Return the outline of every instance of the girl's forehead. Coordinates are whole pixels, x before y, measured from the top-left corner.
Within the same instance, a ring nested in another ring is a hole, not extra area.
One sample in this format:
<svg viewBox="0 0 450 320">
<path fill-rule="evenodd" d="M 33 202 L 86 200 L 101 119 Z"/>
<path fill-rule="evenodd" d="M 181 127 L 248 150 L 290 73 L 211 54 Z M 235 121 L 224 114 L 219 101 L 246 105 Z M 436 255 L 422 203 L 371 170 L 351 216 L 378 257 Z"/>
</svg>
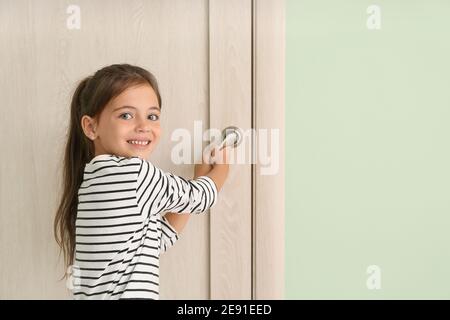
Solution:
<svg viewBox="0 0 450 320">
<path fill-rule="evenodd" d="M 156 98 L 156 94 L 152 87 L 150 85 L 146 84 L 140 84 L 142 85 L 138 85 L 130 87 L 126 89 L 117 96 L 117 98 L 131 98 L 145 96 L 153 98 Z"/>
<path fill-rule="evenodd" d="M 151 86 L 147 85 L 141 85 L 128 88 L 116 97 L 111 100 L 108 106 L 113 109 L 124 106 L 129 106 L 137 108 L 142 108 L 146 109 L 152 107 L 156 107 L 159 111 L 159 106 L 157 97 L 154 91 Z"/>
</svg>

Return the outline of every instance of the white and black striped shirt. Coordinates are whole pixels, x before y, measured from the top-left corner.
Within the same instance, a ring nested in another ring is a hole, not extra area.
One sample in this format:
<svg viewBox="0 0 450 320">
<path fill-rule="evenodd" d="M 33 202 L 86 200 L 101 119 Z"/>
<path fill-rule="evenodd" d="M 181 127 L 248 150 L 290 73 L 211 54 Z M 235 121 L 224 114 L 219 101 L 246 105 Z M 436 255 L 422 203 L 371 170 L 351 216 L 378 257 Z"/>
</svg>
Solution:
<svg viewBox="0 0 450 320">
<path fill-rule="evenodd" d="M 190 213 L 202 213 L 216 204 L 218 192 L 214 181 L 206 175 L 190 180 L 163 171 L 148 161 L 137 157 L 126 157 L 104 154 L 95 157 L 85 166 L 83 180 L 78 192 L 78 209 L 76 221 L 76 242 L 73 272 L 74 281 L 73 294 L 74 299 L 115 299 L 136 298 L 159 299 L 159 256 L 172 246 L 179 236 L 176 231 L 161 214 L 165 212 Z"/>
</svg>

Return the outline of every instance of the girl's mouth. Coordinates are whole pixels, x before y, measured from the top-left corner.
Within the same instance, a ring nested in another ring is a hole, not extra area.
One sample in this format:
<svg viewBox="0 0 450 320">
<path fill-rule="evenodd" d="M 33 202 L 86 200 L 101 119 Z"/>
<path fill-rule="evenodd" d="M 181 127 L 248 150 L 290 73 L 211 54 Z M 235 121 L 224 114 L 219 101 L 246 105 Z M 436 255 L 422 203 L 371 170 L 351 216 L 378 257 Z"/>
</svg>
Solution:
<svg viewBox="0 0 450 320">
<path fill-rule="evenodd" d="M 151 142 L 150 140 L 127 140 L 128 144 L 132 145 L 133 147 L 141 149 L 145 149 Z"/>
</svg>

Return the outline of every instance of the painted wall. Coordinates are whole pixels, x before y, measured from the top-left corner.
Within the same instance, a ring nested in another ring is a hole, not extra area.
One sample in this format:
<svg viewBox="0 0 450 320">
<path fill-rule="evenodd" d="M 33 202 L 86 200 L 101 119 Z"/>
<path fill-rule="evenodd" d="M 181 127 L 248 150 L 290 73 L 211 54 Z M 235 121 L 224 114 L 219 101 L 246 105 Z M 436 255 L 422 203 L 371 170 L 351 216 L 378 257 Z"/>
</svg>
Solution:
<svg viewBox="0 0 450 320">
<path fill-rule="evenodd" d="M 450 142 L 450 1 L 366 1 L 286 0 L 286 204 L 286 299 L 450 299 Z"/>
</svg>

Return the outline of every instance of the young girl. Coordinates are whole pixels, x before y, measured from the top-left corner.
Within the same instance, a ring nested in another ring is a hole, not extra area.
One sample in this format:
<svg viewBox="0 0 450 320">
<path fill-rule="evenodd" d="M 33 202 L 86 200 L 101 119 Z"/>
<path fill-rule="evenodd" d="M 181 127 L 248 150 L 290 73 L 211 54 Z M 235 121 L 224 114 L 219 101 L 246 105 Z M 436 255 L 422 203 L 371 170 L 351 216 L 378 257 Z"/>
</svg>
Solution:
<svg viewBox="0 0 450 320">
<path fill-rule="evenodd" d="M 127 64 L 115 64 L 104 68 L 83 80 L 76 89 L 71 102 L 70 124 L 65 152 L 63 177 L 64 189 L 54 222 L 55 237 L 64 254 L 66 267 L 72 267 L 74 283 L 72 296 L 76 299 L 159 299 L 159 256 L 176 242 L 189 216 L 178 213 L 200 213 L 212 207 L 217 201 L 218 194 L 228 175 L 226 149 L 212 151 L 217 163 L 212 165 L 205 163 L 195 165 L 194 179 L 190 180 L 162 171 L 147 160 L 159 141 L 161 133 L 160 120 L 162 102 L 155 77 L 145 69 Z"/>
</svg>

